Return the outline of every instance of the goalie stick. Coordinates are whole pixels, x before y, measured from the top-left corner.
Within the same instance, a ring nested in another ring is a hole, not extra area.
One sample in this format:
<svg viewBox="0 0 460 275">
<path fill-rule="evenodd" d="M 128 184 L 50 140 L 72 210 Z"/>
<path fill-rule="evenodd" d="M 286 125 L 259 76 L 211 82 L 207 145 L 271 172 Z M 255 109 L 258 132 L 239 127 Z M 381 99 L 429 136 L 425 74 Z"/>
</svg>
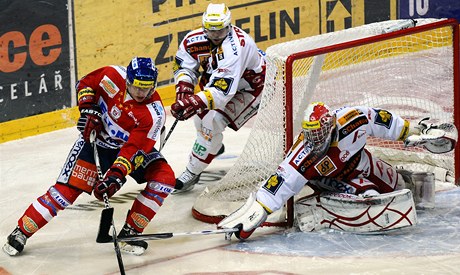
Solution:
<svg viewBox="0 0 460 275">
<path fill-rule="evenodd" d="M 110 205 L 110 203 L 107 194 L 104 193 L 103 196 L 104 204 L 104 208 L 101 213 L 100 225 L 98 234 L 96 240 L 97 243 L 101 243 L 106 242 L 113 241 L 116 255 L 120 272 L 120 274 L 125 275 L 124 266 L 120 250 L 118 243 L 116 230 L 113 221 L 113 217 L 114 209 Z M 98 176 L 100 182 L 103 178 L 103 174 L 101 169 L 99 157 L 96 142 L 96 132 L 93 130 L 90 135 L 90 142 L 93 147 L 94 158 Z M 106 231 L 108 232 L 112 225 L 113 236 L 109 240 L 105 239 L 106 236 L 100 234 Z"/>
<path fill-rule="evenodd" d="M 226 237 L 230 233 L 234 233 L 240 229 L 234 228 L 229 229 L 225 229 L 207 230 L 187 232 L 175 233 L 170 232 L 166 233 L 143 234 L 135 236 L 120 238 L 116 239 L 119 241 L 130 241 L 151 240 L 159 240 L 172 238 L 178 236 L 192 236 L 201 235 L 222 234 L 226 234 Z M 102 238 L 106 243 L 111 241 L 112 237 L 109 235 L 109 231 L 110 225 L 103 227 L 107 229 L 107 232 L 102 232 L 103 236 Z"/>
</svg>

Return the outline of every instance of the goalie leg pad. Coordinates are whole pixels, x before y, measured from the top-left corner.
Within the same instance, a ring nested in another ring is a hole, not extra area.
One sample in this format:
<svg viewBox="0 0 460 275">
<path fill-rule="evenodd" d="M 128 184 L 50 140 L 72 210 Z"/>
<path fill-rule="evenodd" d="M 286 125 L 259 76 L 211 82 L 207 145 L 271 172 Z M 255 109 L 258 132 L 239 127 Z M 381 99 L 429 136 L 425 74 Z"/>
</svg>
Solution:
<svg viewBox="0 0 460 275">
<path fill-rule="evenodd" d="M 435 207 L 435 174 L 430 172 L 413 172 L 406 170 L 402 169 L 398 169 L 398 174 L 404 179 L 406 188 L 412 191 L 415 205 L 417 209 L 430 209 Z"/>
<path fill-rule="evenodd" d="M 297 212 L 296 216 L 298 224 L 302 224 L 301 230 L 306 229 L 307 231 L 318 230 L 324 228 L 331 228 L 337 230 L 349 232 L 381 232 L 414 225 L 418 222 L 414 203 L 411 191 L 407 189 L 401 190 L 366 198 L 344 193 L 324 193 L 320 195 L 319 202 L 312 204 L 311 201 L 306 203 L 297 202 L 295 206 Z M 302 207 L 313 207 L 313 210 L 302 210 Z M 299 217 L 299 213 L 306 213 L 306 216 Z M 309 219 L 317 224 L 312 225 Z"/>
<path fill-rule="evenodd" d="M 224 219 L 218 224 L 218 228 L 228 229 L 233 228 L 237 228 L 240 230 L 235 233 L 236 237 L 241 240 L 247 239 L 254 231 L 258 227 L 266 220 L 268 215 L 266 211 L 262 206 L 255 198 L 255 194 L 251 193 L 248 199 L 244 205 Z"/>
</svg>

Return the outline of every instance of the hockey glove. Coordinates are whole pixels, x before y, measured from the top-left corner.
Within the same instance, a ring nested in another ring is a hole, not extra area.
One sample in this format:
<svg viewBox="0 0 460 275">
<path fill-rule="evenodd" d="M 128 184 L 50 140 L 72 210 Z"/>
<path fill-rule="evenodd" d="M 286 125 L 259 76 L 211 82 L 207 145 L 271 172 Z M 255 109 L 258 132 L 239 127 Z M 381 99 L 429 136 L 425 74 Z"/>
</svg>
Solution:
<svg viewBox="0 0 460 275">
<path fill-rule="evenodd" d="M 103 126 L 101 117 L 102 117 L 101 111 L 99 105 L 94 104 L 80 110 L 80 117 L 77 123 L 77 128 L 82 134 L 85 142 L 89 142 L 90 133 L 95 130 L 98 135 L 102 130 Z"/>
<path fill-rule="evenodd" d="M 458 137 L 458 133 L 456 128 L 454 124 L 448 123 L 444 123 L 439 125 L 431 124 L 424 121 L 430 118 L 424 118 L 419 122 L 419 126 L 415 126 L 420 129 L 420 135 L 412 135 L 406 138 L 403 144 L 407 147 L 416 146 L 421 146 L 432 153 L 438 154 L 445 153 L 452 151 L 455 147 Z"/>
<path fill-rule="evenodd" d="M 179 81 L 177 85 L 176 83 L 176 102 L 180 100 L 182 100 L 191 96 L 194 95 L 194 85 L 190 83 L 183 81 Z"/>
<path fill-rule="evenodd" d="M 103 180 L 96 183 L 95 187 L 94 188 L 94 194 L 97 199 L 101 201 L 103 201 L 103 194 L 106 193 L 108 197 L 109 198 L 113 196 L 123 185 L 126 181 L 126 179 L 118 169 L 114 169 L 110 168 L 107 172 Z"/>
<path fill-rule="evenodd" d="M 171 106 L 171 112 L 174 117 L 179 120 L 186 120 L 188 119 L 197 113 L 201 112 L 205 107 L 206 109 L 206 104 L 202 101 L 200 97 L 196 95 L 192 95 L 192 96 L 177 101 L 173 104 Z"/>
<path fill-rule="evenodd" d="M 243 240 L 249 238 L 252 233 L 267 219 L 268 213 L 262 206 L 255 198 L 255 194 L 251 193 L 248 199 L 244 205 L 224 219 L 218 224 L 218 228 L 227 229 L 236 228 L 240 230 L 234 233 L 238 239 Z"/>
</svg>

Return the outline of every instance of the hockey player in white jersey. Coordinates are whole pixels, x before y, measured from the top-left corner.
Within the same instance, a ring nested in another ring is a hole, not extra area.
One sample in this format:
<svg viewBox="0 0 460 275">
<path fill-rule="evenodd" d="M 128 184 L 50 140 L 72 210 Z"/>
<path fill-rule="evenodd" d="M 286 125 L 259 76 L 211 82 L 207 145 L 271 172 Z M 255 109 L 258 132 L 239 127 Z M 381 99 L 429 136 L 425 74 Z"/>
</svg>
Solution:
<svg viewBox="0 0 460 275">
<path fill-rule="evenodd" d="M 306 184 L 319 192 L 329 191 L 358 197 L 370 197 L 406 188 L 412 188 L 407 184 L 412 184 L 409 178 L 403 178 L 394 167 L 372 155 L 365 147 L 369 136 L 379 137 L 383 139 L 404 141 L 407 147 L 422 144 L 425 148 L 434 153 L 441 153 L 450 151 L 454 148 L 457 138 L 456 128 L 451 124 L 441 124 L 449 127 L 443 127 L 427 123 L 425 119 L 415 125 L 392 112 L 381 109 L 361 106 L 355 107 L 345 107 L 333 110 L 323 103 L 316 102 L 310 104 L 305 111 L 302 126 L 302 131 L 289 152 L 274 174 L 268 178 L 255 194 L 251 194 L 246 204 L 223 220 L 217 225 L 221 228 L 232 228 L 236 227 L 241 230 L 235 235 L 242 240 L 248 238 L 256 228 L 264 222 L 269 214 L 283 207 L 289 198 L 299 193 Z"/>
<path fill-rule="evenodd" d="M 211 162 L 218 155 L 224 151 L 223 138 L 223 132 L 227 126 L 237 131 L 252 117 L 257 113 L 260 102 L 265 76 L 265 64 L 263 52 L 259 50 L 251 37 L 241 29 L 231 24 L 231 12 L 225 4 L 209 4 L 203 15 L 201 28 L 192 31 L 187 34 L 180 45 L 175 58 L 174 74 L 176 86 L 176 101 L 171 107 L 172 116 L 180 120 L 185 120 L 194 116 L 194 121 L 197 132 L 197 136 L 185 170 L 176 180 L 175 194 L 191 190 L 198 181 L 201 173 Z M 199 85 L 200 91 L 194 94 L 195 85 Z"/>
</svg>

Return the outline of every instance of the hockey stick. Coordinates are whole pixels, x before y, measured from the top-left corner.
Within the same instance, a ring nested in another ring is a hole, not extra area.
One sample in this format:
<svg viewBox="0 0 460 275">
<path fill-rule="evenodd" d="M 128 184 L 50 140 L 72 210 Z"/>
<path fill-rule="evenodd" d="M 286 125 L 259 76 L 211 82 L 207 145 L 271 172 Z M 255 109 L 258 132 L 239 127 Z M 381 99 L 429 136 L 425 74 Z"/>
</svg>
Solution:
<svg viewBox="0 0 460 275">
<path fill-rule="evenodd" d="M 161 144 L 160 150 L 158 151 L 161 151 L 165 145 L 170 136 L 175 128 L 179 120 L 180 119 L 176 119 L 170 129 L 168 133 L 165 138 Z"/>
<path fill-rule="evenodd" d="M 203 235 L 220 234 L 224 234 L 233 233 L 239 230 L 236 228 L 228 228 L 230 229 L 225 229 L 207 230 L 190 232 L 174 233 L 170 232 L 166 233 L 160 233 L 148 234 L 133 236 L 130 237 L 118 238 L 119 241 L 130 241 L 151 240 L 156 240 L 167 239 L 178 236 L 190 236 Z M 105 242 L 109 242 L 111 240 L 109 240 Z"/>
<path fill-rule="evenodd" d="M 108 197 L 105 192 L 103 195 L 104 204 L 104 208 L 101 213 L 100 225 L 97 237 L 95 242 L 101 243 L 113 241 L 119 268 L 121 274 L 125 275 L 124 266 L 120 250 L 118 243 L 116 230 L 113 221 L 113 217 L 114 209 L 110 205 Z M 93 130 L 90 135 L 90 142 L 93 147 L 94 158 L 99 180 L 101 181 L 103 178 L 103 174 L 101 169 L 100 162 L 96 142 L 96 131 Z M 107 233 L 112 225 L 112 237 Z"/>
</svg>

